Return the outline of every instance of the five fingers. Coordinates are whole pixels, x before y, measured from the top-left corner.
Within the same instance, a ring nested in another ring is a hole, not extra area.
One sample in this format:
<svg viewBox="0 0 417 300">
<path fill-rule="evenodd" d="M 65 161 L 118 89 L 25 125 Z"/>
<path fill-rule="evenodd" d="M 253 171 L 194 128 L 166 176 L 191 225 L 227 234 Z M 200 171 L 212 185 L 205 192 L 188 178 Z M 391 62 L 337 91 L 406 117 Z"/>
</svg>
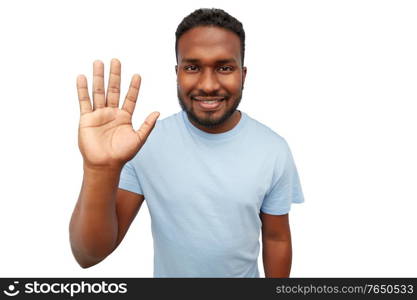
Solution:
<svg viewBox="0 0 417 300">
<path fill-rule="evenodd" d="M 86 77 L 80 74 L 77 78 L 77 89 L 80 107 L 81 115 L 104 107 L 111 107 L 118 108 L 119 104 L 120 94 L 121 70 L 121 65 L 120 61 L 116 59 L 112 59 L 110 68 L 110 72 L 107 93 L 105 96 L 104 79 L 104 64 L 98 60 L 93 62 L 93 108 L 91 105 L 91 101 L 89 96 Z M 139 75 L 135 74 L 132 78 L 122 109 L 133 115 L 133 113 L 139 92 L 141 80 Z"/>
</svg>

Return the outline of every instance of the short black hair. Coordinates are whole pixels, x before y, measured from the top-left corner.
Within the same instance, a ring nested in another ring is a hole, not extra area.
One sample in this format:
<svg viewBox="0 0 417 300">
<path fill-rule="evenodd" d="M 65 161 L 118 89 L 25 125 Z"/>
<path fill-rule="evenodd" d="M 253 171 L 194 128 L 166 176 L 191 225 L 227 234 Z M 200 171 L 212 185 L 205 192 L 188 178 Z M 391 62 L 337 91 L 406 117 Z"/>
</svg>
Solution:
<svg viewBox="0 0 417 300">
<path fill-rule="evenodd" d="M 175 52 L 177 61 L 178 61 L 178 41 L 183 34 L 187 31 L 195 27 L 202 26 L 214 26 L 226 29 L 231 31 L 238 35 L 240 39 L 241 43 L 241 57 L 242 67 L 244 62 L 245 42 L 245 32 L 242 23 L 228 13 L 221 9 L 211 8 L 212 9 L 205 8 L 201 8 L 196 10 L 184 18 L 178 26 L 175 34 L 176 34 Z"/>
</svg>

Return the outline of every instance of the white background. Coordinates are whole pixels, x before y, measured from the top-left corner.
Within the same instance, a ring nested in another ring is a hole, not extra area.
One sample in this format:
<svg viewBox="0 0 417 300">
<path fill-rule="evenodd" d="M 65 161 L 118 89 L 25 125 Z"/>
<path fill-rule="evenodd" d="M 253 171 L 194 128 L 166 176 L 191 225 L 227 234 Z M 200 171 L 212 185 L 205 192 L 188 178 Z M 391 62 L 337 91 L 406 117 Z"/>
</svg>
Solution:
<svg viewBox="0 0 417 300">
<path fill-rule="evenodd" d="M 299 172 L 306 200 L 305 204 L 293 205 L 290 215 L 293 241 L 293 277 L 417 276 L 416 242 L 417 160 L 416 116 L 417 84 L 417 2 L 411 1 L 254 1 L 247 4 L 239 1 L 74 1 L 2 1 L 0 5 L 1 51 L 0 77 L 1 103 L 0 125 L 1 131 L 0 276 L 15 277 L 33 276 L 80 277 L 152 277 L 153 250 L 148 210 L 144 204 L 120 247 L 104 261 L 89 269 L 81 269 L 73 258 L 69 245 L 68 225 L 80 188 L 82 177 L 82 162 L 77 143 L 79 112 L 75 86 L 76 75 L 83 73 L 91 80 L 93 59 L 102 59 L 106 64 L 106 73 L 111 58 L 116 57 L 122 61 L 122 87 L 123 95 L 132 74 L 141 73 L 143 80 L 134 121 L 136 129 L 150 111 L 159 110 L 162 119 L 180 110 L 176 96 L 174 42 L 176 28 L 181 19 L 198 7 L 221 7 L 243 22 L 247 36 L 245 62 L 248 72 L 241 109 L 282 135 L 290 144 Z M 258 265 L 263 276 L 261 255 Z"/>
</svg>

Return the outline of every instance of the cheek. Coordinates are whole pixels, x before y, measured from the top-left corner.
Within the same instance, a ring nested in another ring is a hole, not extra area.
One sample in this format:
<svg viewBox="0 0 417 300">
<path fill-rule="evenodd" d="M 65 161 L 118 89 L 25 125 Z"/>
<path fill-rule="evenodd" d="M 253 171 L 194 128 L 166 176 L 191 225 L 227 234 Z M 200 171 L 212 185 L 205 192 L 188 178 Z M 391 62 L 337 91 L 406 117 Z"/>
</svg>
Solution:
<svg viewBox="0 0 417 300">
<path fill-rule="evenodd" d="M 178 83 L 180 90 L 183 94 L 187 94 L 191 91 L 193 90 L 197 83 L 196 76 L 185 76 L 179 75 L 178 78 Z"/>
<path fill-rule="evenodd" d="M 238 76 L 224 76 L 220 81 L 223 88 L 227 90 L 228 92 L 232 94 L 236 94 L 240 92 L 241 90 L 242 85 L 242 81 L 240 77 Z"/>
</svg>

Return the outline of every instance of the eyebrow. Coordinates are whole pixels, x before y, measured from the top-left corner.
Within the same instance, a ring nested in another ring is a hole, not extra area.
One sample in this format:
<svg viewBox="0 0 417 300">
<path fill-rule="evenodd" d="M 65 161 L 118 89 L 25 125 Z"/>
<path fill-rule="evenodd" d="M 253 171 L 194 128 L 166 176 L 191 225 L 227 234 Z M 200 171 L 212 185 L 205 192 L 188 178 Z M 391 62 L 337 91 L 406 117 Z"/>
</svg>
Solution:
<svg viewBox="0 0 417 300">
<path fill-rule="evenodd" d="M 231 58 L 227 59 L 225 59 L 217 60 L 216 63 L 219 64 L 236 63 L 236 60 Z M 200 61 L 199 59 L 189 58 L 186 58 L 182 59 L 182 62 L 189 63 L 199 63 Z"/>
</svg>

